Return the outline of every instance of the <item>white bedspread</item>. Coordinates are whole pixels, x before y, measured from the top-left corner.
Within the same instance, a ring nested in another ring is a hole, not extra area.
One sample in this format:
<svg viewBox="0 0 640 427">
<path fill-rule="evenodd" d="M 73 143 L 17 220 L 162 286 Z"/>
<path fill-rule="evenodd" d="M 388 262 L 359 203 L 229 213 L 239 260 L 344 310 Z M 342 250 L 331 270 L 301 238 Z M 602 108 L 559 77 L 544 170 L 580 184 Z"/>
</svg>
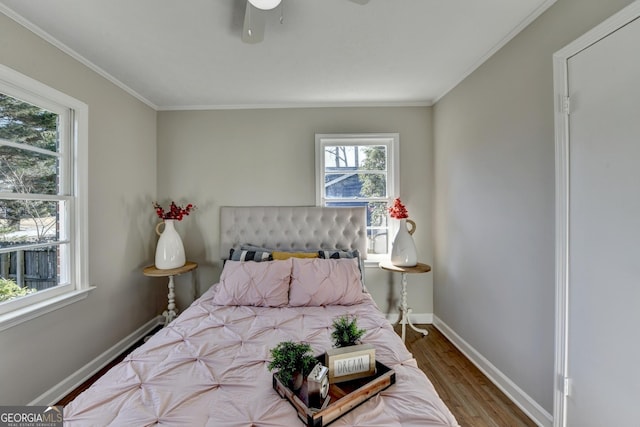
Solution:
<svg viewBox="0 0 640 427">
<path fill-rule="evenodd" d="M 331 426 L 459 426 L 394 330 L 369 296 L 364 303 L 352 306 L 270 308 L 246 306 L 215 306 L 211 300 L 218 287 L 214 285 L 172 323 L 158 332 L 146 343 L 137 349 L 64 408 L 65 426 L 146 426 L 150 425 L 247 427 L 252 426 L 304 426 L 293 406 L 272 388 L 272 374 L 267 368 L 271 349 L 279 342 L 288 340 L 309 342 L 318 356 L 331 347 L 330 334 L 333 318 L 346 313 L 357 315 L 358 326 L 367 330 L 362 342 L 375 345 L 377 359 L 396 371 L 396 383 L 332 423 Z"/>
</svg>

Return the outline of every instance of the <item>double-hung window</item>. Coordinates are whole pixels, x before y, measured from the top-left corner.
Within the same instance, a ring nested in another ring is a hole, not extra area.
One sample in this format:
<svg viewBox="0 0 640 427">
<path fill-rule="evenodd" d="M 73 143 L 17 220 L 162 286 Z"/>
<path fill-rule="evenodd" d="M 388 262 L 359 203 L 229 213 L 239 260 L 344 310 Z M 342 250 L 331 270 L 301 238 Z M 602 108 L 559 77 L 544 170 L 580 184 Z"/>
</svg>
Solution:
<svg viewBox="0 0 640 427">
<path fill-rule="evenodd" d="M 385 133 L 381 134 L 316 134 L 316 202 L 318 206 L 367 206 L 368 260 L 378 261 L 390 252 L 391 234 L 388 212 L 387 208 L 399 192 L 398 166 L 399 158 L 399 135 L 395 133 Z"/>
<path fill-rule="evenodd" d="M 0 66 L 0 330 L 84 297 L 87 288 L 86 167 L 87 106 L 80 102 L 8 68 Z"/>
</svg>

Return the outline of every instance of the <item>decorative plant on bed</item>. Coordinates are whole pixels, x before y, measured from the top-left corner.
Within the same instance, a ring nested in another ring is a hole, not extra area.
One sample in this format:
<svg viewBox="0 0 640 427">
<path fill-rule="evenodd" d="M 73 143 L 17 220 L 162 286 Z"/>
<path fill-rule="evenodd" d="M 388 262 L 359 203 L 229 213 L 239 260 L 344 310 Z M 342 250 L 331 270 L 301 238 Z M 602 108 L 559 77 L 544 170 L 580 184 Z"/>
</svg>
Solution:
<svg viewBox="0 0 640 427">
<path fill-rule="evenodd" d="M 360 339 L 366 332 L 366 330 L 357 328 L 357 318 L 354 316 L 344 315 L 335 319 L 332 325 L 334 329 L 331 334 L 335 347 L 345 347 L 360 344 Z"/>
<path fill-rule="evenodd" d="M 357 317 L 352 315 L 343 315 L 334 319 L 331 337 L 334 343 L 334 348 L 328 349 L 325 355 L 325 364 L 329 370 L 329 382 L 336 383 L 369 376 L 375 374 L 376 370 L 375 353 L 375 348 L 370 344 L 362 344 L 360 340 L 367 330 L 358 328 L 357 323 Z"/>
<path fill-rule="evenodd" d="M 277 370 L 276 375 L 283 384 L 293 390 L 299 389 L 302 385 L 304 378 L 308 375 L 319 361 L 313 356 L 312 350 L 310 345 L 306 343 L 297 343 L 290 341 L 285 341 L 280 343 L 275 347 L 270 350 L 272 359 L 268 366 L 269 371 Z"/>
</svg>

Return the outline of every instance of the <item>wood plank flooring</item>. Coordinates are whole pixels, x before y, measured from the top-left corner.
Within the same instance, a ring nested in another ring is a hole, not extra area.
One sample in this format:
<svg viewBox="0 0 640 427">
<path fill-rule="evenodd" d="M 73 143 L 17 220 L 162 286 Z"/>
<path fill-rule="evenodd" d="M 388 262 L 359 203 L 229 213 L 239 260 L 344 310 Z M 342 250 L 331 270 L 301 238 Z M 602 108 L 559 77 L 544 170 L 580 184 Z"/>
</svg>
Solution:
<svg viewBox="0 0 640 427">
<path fill-rule="evenodd" d="M 442 399 L 463 427 L 533 427 L 537 426 L 494 385 L 445 337 L 433 325 L 417 325 L 428 330 L 429 334 L 425 337 L 407 327 L 406 345 L 413 354 L 419 366 L 430 379 Z M 55 404 L 66 405 L 130 352 L 144 342 L 140 341 L 76 389 Z M 396 326 L 396 330 L 400 331 L 400 326 Z"/>
<path fill-rule="evenodd" d="M 534 422 L 530 419 L 514 404 L 441 333 L 432 325 L 416 325 L 422 328 L 427 329 L 429 333 L 426 337 L 407 326 L 406 345 L 413 354 L 419 366 L 426 374 L 433 384 L 441 398 L 449 408 L 462 427 L 504 427 L 537 426 Z M 399 324 L 395 330 L 400 331 Z"/>
</svg>

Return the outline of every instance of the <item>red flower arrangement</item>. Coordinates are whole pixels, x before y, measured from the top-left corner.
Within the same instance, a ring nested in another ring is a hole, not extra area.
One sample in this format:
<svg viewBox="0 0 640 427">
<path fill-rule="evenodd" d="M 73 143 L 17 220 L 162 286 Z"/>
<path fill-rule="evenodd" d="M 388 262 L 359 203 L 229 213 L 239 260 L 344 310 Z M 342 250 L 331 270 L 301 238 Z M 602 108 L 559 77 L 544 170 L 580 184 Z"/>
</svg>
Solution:
<svg viewBox="0 0 640 427">
<path fill-rule="evenodd" d="M 163 208 L 156 202 L 153 203 L 154 208 L 156 209 L 156 213 L 158 217 L 164 220 L 176 220 L 181 221 L 184 216 L 189 216 L 190 212 L 196 209 L 196 206 L 192 204 L 189 204 L 184 207 L 176 205 L 172 200 L 169 209 L 166 213 Z"/>
<path fill-rule="evenodd" d="M 390 214 L 391 217 L 397 219 L 404 219 L 408 218 L 408 212 L 406 208 L 402 203 L 400 199 L 401 198 L 395 198 L 393 206 L 389 207 L 388 210 Z"/>
</svg>

